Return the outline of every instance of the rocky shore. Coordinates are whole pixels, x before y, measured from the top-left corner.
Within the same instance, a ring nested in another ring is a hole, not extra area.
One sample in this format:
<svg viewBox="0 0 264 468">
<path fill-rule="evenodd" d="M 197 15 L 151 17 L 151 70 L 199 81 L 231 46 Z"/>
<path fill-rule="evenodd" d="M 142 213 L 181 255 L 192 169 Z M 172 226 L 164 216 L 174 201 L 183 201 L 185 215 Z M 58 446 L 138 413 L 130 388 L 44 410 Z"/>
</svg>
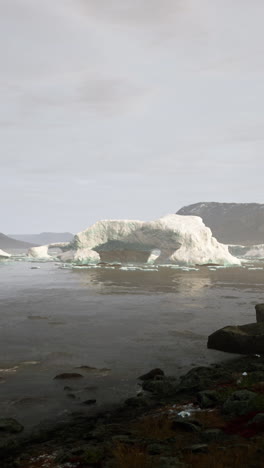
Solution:
<svg viewBox="0 0 264 468">
<path fill-rule="evenodd" d="M 78 414 L 63 424 L 50 428 L 38 428 L 29 436 L 23 438 L 23 427 L 15 420 L 0 419 L 0 467 L 5 468 L 132 468 L 215 467 L 263 467 L 264 443 L 264 357 L 257 355 L 250 355 L 208 367 L 196 367 L 180 378 L 165 375 L 161 369 L 155 369 L 140 377 L 141 389 L 136 396 L 127 400 L 121 405 L 91 417 Z"/>
</svg>

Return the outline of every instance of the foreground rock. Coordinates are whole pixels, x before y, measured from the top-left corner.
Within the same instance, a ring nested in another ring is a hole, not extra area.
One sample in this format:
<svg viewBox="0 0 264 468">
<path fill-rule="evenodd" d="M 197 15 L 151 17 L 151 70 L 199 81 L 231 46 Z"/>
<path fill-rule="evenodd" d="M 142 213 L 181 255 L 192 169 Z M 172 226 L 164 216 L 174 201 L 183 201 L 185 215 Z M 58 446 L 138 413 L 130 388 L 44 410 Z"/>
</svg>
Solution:
<svg viewBox="0 0 264 468">
<path fill-rule="evenodd" d="M 262 302 L 261 304 L 257 304 L 255 307 L 256 313 L 256 319 L 257 323 L 260 322 L 264 322 L 264 305 Z"/>
<path fill-rule="evenodd" d="M 135 468 L 188 468 L 192 466 L 207 467 L 220 466 L 218 463 L 221 459 L 221 467 L 235 468 L 244 466 L 248 468 L 263 468 L 264 446 L 264 357 L 248 356 L 208 367 L 196 367 L 180 378 L 163 375 L 161 369 L 154 369 L 145 375 L 147 379 L 142 381 L 142 392 L 115 408 L 108 409 L 95 415 L 75 414 L 67 421 L 52 427 L 42 425 L 27 438 L 22 434 L 12 438 L 0 433 L 0 468 L 38 468 L 42 467 L 63 468 Z M 86 404 L 95 404 L 90 399 Z M 10 427 L 5 419 L 5 427 Z"/>
<path fill-rule="evenodd" d="M 156 368 L 152 370 L 145 374 L 140 376 L 139 379 L 140 380 L 144 381 L 149 380 L 153 380 L 158 378 L 162 378 L 164 375 L 164 374 L 163 370 L 159 369 L 160 368 Z"/>
<path fill-rule="evenodd" d="M 0 433 L 9 434 L 14 434 L 22 432 L 24 428 L 23 427 L 19 422 L 12 418 L 1 418 L 0 421 Z"/>
<path fill-rule="evenodd" d="M 228 326 L 218 330 L 209 336 L 207 346 L 209 348 L 232 353 L 245 354 L 260 354 L 264 353 L 264 322 L 258 322 L 260 323 L 255 323 L 238 326 Z"/>
</svg>

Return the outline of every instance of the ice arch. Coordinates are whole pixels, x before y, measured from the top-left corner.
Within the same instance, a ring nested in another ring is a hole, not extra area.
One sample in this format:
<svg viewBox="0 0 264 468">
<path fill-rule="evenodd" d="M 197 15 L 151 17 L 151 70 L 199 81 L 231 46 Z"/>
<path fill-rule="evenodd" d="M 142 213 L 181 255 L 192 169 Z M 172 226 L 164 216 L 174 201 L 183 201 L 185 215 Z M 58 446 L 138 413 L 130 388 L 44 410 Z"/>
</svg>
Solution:
<svg viewBox="0 0 264 468">
<path fill-rule="evenodd" d="M 128 220 L 107 220 L 99 221 L 87 229 L 77 234 L 72 242 L 67 244 L 52 244 L 48 246 L 36 247 L 29 251 L 30 256 L 49 256 L 48 251 L 50 247 L 62 247 L 63 253 L 59 255 L 60 259 L 65 262 L 70 261 L 77 263 L 97 263 L 101 261 L 113 262 L 119 261 L 123 263 L 144 263 L 148 262 L 154 250 L 160 250 L 160 255 L 156 258 L 155 263 L 193 264 L 216 263 L 223 265 L 240 265 L 240 260 L 233 256 L 228 250 L 228 246 L 221 244 L 213 237 L 210 229 L 205 226 L 201 218 L 194 216 L 184 216 L 171 214 L 157 220 L 148 222 Z"/>
<path fill-rule="evenodd" d="M 220 243 L 213 237 L 210 229 L 205 226 L 201 218 L 194 216 L 182 216 L 173 214 L 161 218 L 157 220 L 148 222 L 125 220 L 107 220 L 99 221 L 92 226 L 76 235 L 71 243 L 50 244 L 45 246 L 30 248 L 29 255 L 36 257 L 49 258 L 49 248 L 59 247 L 64 251 L 59 256 L 62 262 L 70 261 L 78 263 L 86 263 L 90 262 L 97 263 L 101 261 L 129 263 L 148 263 L 153 250 L 160 250 L 160 255 L 156 258 L 155 263 L 200 264 L 211 263 L 240 265 L 240 260 L 230 254 L 227 246 Z"/>
</svg>

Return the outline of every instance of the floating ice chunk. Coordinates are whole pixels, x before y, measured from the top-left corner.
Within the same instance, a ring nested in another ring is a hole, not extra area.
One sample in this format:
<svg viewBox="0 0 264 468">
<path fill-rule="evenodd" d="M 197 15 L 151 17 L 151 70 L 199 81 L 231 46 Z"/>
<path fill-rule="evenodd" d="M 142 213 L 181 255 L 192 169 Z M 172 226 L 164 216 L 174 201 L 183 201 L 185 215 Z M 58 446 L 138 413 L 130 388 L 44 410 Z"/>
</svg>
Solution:
<svg viewBox="0 0 264 468">
<path fill-rule="evenodd" d="M 178 413 L 178 417 L 179 416 L 183 418 L 190 417 L 191 415 L 191 413 L 187 411 L 182 411 Z"/>
<path fill-rule="evenodd" d="M 263 267 L 249 267 L 248 270 L 263 270 Z"/>
<path fill-rule="evenodd" d="M 9 253 L 5 252 L 4 251 L 0 249 L 0 260 L 3 259 L 7 259 L 11 257 L 11 255 Z"/>
<path fill-rule="evenodd" d="M 15 366 L 11 368 L 2 368 L 0 369 L 0 373 L 15 373 L 19 367 L 20 366 Z"/>
<path fill-rule="evenodd" d="M 28 257 L 44 259 L 51 259 L 55 256 L 49 254 L 49 249 L 52 249 L 59 248 L 62 250 L 69 249 L 71 244 L 68 242 L 62 242 L 60 243 L 55 243 L 34 247 L 30 248 L 27 253 Z M 57 256 L 57 251 L 56 254 Z"/>
<path fill-rule="evenodd" d="M 48 254 L 48 250 L 49 246 L 47 245 L 42 245 L 44 246 L 33 247 L 28 250 L 28 256 L 34 258 L 41 258 L 41 259 L 45 258 L 50 258 L 52 257 Z"/>
</svg>

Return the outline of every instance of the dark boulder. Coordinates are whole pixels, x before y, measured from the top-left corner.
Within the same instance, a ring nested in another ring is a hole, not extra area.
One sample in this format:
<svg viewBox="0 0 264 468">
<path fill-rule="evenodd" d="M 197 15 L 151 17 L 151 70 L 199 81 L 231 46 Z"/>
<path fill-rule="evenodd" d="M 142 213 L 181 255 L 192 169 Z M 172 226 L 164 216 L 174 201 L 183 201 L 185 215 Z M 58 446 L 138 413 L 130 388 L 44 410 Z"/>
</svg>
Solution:
<svg viewBox="0 0 264 468">
<path fill-rule="evenodd" d="M 61 373 L 63 374 L 59 374 L 54 377 L 55 380 L 59 380 L 76 379 L 83 378 L 83 375 L 82 375 L 78 373 Z"/>
<path fill-rule="evenodd" d="M 240 390 L 233 392 L 225 402 L 222 408 L 223 412 L 227 414 L 231 414 L 239 416 L 248 413 L 254 409 L 254 399 L 256 398 L 257 394 L 254 392 L 244 389 L 245 390 Z"/>
<path fill-rule="evenodd" d="M 170 377 L 165 377 L 161 380 L 147 380 L 143 381 L 142 388 L 143 390 L 151 393 L 154 397 L 159 398 L 166 398 L 176 396 L 179 391 L 178 381 L 176 378 Z"/>
<path fill-rule="evenodd" d="M 87 406 L 96 404 L 96 399 L 89 399 L 81 403 L 84 405 L 88 405 Z"/>
<path fill-rule="evenodd" d="M 8 433 L 6 434 L 18 433 L 22 432 L 24 428 L 23 427 L 19 422 L 12 418 L 1 418 L 0 421 L 0 433 Z"/>
<path fill-rule="evenodd" d="M 255 307 L 256 313 L 256 321 L 259 322 L 264 322 L 264 305 L 262 302 L 261 304 L 257 304 Z"/>
<path fill-rule="evenodd" d="M 184 431 L 187 432 L 200 432 L 202 428 L 202 426 L 200 422 L 194 419 L 189 419 L 191 418 L 186 419 L 181 417 L 176 417 L 172 422 L 172 429 L 175 430 L 179 429 Z"/>
<path fill-rule="evenodd" d="M 227 369 L 219 367 L 205 367 L 201 366 L 192 369 L 183 376 L 180 377 L 180 383 L 178 387 L 178 391 L 190 392 L 191 393 L 198 391 L 206 390 L 216 384 L 224 383 L 231 380 L 231 372 Z"/>
<path fill-rule="evenodd" d="M 206 390 L 198 392 L 197 397 L 198 402 L 200 407 L 203 408 L 208 408 L 215 407 L 217 404 L 219 400 L 219 395 L 217 391 L 213 390 Z"/>
<path fill-rule="evenodd" d="M 232 353 L 245 354 L 260 354 L 264 353 L 264 322 L 260 322 L 238 326 L 228 326 L 218 330 L 209 336 L 208 339 L 207 347 L 210 348 Z"/>
<path fill-rule="evenodd" d="M 156 369 L 153 369 L 147 373 L 139 377 L 140 380 L 144 381 L 148 380 L 152 380 L 158 377 L 159 378 L 164 376 L 164 371 L 158 368 L 154 368 Z"/>
</svg>

